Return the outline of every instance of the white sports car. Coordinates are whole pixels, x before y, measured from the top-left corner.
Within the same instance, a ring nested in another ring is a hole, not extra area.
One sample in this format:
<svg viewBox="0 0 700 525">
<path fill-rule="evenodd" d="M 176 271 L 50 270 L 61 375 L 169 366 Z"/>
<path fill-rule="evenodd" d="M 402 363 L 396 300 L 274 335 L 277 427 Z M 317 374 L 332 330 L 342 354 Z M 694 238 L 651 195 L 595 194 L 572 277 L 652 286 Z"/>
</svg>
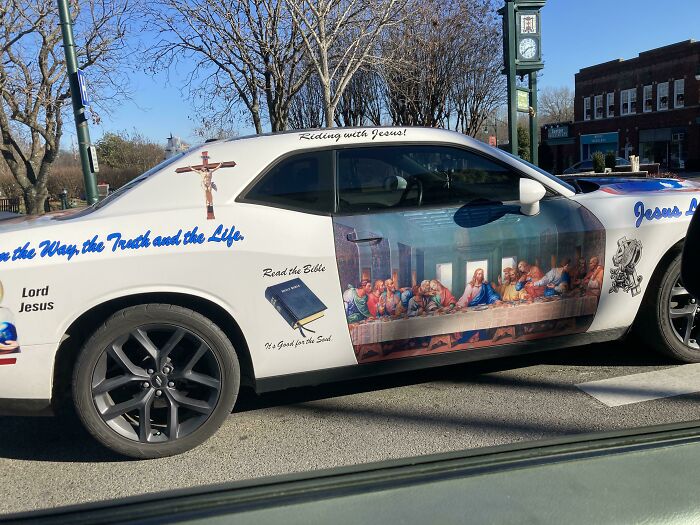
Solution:
<svg viewBox="0 0 700 525">
<path fill-rule="evenodd" d="M 294 132 L 213 142 L 166 160 L 91 208 L 0 222 L 0 260 L 4 288 L 0 324 L 0 402 L 4 411 L 44 411 L 71 397 L 85 428 L 102 444 L 124 455 L 143 458 L 167 456 L 192 448 L 214 433 L 232 409 L 241 384 L 258 392 L 617 339 L 634 330 L 643 331 L 645 341 L 685 362 L 700 361 L 694 301 L 680 283 L 680 255 L 688 224 L 700 198 L 700 185 L 677 179 L 559 179 L 501 151 L 454 132 L 420 128 L 366 128 Z"/>
</svg>

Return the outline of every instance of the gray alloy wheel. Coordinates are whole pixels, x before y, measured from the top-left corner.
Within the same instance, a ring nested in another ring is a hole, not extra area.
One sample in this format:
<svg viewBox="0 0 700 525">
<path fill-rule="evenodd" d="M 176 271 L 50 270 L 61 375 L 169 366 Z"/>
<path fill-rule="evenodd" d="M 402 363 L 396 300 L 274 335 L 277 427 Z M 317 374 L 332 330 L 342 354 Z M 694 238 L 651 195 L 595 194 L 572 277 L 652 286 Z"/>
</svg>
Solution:
<svg viewBox="0 0 700 525">
<path fill-rule="evenodd" d="M 696 299 L 683 286 L 680 274 L 681 253 L 677 253 L 665 268 L 660 268 L 654 275 L 648 286 L 634 327 L 640 341 L 682 362 L 689 363 L 700 363 L 700 346 L 698 342 L 700 322 Z"/>
<path fill-rule="evenodd" d="M 218 429 L 232 409 L 239 388 L 240 372 L 235 352 L 230 342 L 218 327 L 197 312 L 171 305 L 143 305 L 125 309 L 113 315 L 86 343 L 76 363 L 73 386 L 76 411 L 90 433 L 105 446 L 118 453 L 137 458 L 153 458 L 177 454 L 198 445 Z"/>
<path fill-rule="evenodd" d="M 675 284 L 671 289 L 668 311 L 670 324 L 678 340 L 690 348 L 700 350 L 700 346 L 698 343 L 698 332 L 700 329 L 700 323 L 697 300 L 684 288 L 680 275 Z"/>
</svg>

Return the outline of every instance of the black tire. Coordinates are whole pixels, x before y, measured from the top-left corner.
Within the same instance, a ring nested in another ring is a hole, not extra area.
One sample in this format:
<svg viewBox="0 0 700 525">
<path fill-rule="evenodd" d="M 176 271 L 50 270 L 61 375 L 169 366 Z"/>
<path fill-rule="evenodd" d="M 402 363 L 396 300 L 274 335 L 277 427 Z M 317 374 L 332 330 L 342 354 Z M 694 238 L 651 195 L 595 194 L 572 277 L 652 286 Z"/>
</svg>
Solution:
<svg viewBox="0 0 700 525">
<path fill-rule="evenodd" d="M 665 269 L 656 272 L 646 292 L 635 326 L 638 339 L 664 354 L 684 363 L 700 363 L 700 347 L 697 340 L 700 323 L 698 319 L 697 302 L 683 287 L 681 276 L 681 253 L 679 252 L 672 259 Z"/>
<path fill-rule="evenodd" d="M 113 314 L 88 340 L 77 357 L 73 375 L 73 399 L 77 414 L 87 430 L 96 440 L 109 449 L 125 456 L 141 459 L 164 457 L 181 453 L 196 447 L 216 432 L 233 408 L 240 386 L 240 366 L 233 346 L 221 329 L 201 314 L 178 306 L 163 304 L 149 304 L 126 308 Z"/>
</svg>

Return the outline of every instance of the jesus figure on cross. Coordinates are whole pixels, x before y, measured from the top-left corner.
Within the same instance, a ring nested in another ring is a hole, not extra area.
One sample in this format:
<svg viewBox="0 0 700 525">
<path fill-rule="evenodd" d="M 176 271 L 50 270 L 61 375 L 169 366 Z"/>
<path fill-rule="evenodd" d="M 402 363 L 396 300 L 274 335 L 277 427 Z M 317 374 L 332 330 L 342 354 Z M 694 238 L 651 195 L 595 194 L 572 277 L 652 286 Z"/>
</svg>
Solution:
<svg viewBox="0 0 700 525">
<path fill-rule="evenodd" d="M 211 220 L 215 219 L 213 204 L 213 197 L 212 190 L 217 191 L 216 186 L 212 179 L 212 174 L 220 168 L 233 167 L 237 164 L 233 161 L 226 161 L 213 164 L 209 164 L 209 158 L 208 151 L 203 151 L 201 156 L 202 160 L 202 164 L 193 166 L 182 167 L 176 169 L 176 173 L 194 172 L 199 174 L 202 179 L 201 184 L 205 194 L 205 200 L 207 216 L 207 220 Z"/>
</svg>

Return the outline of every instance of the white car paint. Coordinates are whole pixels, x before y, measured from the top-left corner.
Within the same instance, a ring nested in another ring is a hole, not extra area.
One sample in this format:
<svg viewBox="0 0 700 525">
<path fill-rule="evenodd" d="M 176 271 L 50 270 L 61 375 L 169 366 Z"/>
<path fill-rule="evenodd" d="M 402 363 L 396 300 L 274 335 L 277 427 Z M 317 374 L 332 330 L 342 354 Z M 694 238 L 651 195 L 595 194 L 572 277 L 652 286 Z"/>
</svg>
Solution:
<svg viewBox="0 0 700 525">
<path fill-rule="evenodd" d="M 56 354 L 68 328 L 89 309 L 116 298 L 150 292 L 172 292 L 200 297 L 219 305 L 235 319 L 247 340 L 256 379 L 357 364 L 339 292 L 322 297 L 327 307 L 318 337 L 331 339 L 305 345 L 303 354 L 278 344 L 290 338 L 290 329 L 261 296 L 262 269 L 322 264 L 325 270 L 314 275 L 314 290 L 337 290 L 339 281 L 331 217 L 239 202 L 235 199 L 267 166 L 288 153 L 322 147 L 409 143 L 454 144 L 495 158 L 537 181 L 556 194 L 580 203 L 600 219 L 606 230 L 605 284 L 590 332 L 631 325 L 644 293 L 632 298 L 625 293 L 608 294 L 610 257 L 615 253 L 617 240 L 625 235 L 642 241 L 645 253 L 638 267 L 643 292 L 661 257 L 685 235 L 690 216 L 643 222 L 638 228 L 635 223 L 634 205 L 641 200 L 651 207 L 689 207 L 691 199 L 700 197 L 700 188 L 618 196 L 600 191 L 578 195 L 567 185 L 524 164 L 509 155 L 463 135 L 443 130 L 416 128 L 371 128 L 306 131 L 221 141 L 194 147 L 120 197 L 94 211 L 63 220 L 51 217 L 10 220 L 0 222 L 0 252 L 10 253 L 10 260 L 1 262 L 4 296 L 1 306 L 14 313 L 21 352 L 0 356 L 17 360 L 14 364 L 0 366 L 0 399 L 50 399 Z M 205 237 L 205 243 L 112 251 L 113 240 L 100 252 L 82 253 L 84 243 L 96 235 L 101 240 L 118 231 L 124 239 L 134 239 L 148 231 L 151 238 L 189 232 L 196 227 Z M 235 161 L 237 166 L 216 173 L 215 220 L 205 220 L 200 176 L 195 173 L 176 173 L 175 168 L 199 164 L 205 149 L 214 162 Z M 81 253 L 71 257 L 60 255 L 42 257 L 40 251 L 31 259 L 13 258 L 17 247 L 37 248 L 45 240 L 76 246 Z M 219 225 L 239 231 L 243 239 L 230 243 L 209 241 Z M 25 312 L 27 304 L 46 305 L 44 310 Z"/>
</svg>

